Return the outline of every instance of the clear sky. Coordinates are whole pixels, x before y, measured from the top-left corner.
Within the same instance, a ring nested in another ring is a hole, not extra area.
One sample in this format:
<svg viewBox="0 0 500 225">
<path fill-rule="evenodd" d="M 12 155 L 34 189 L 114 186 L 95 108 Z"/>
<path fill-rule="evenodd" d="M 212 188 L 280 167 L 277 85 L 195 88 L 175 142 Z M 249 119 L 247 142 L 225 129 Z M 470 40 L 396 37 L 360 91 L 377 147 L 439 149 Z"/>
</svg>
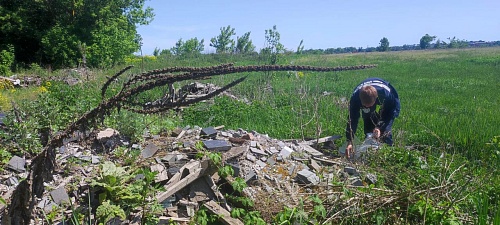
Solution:
<svg viewBox="0 0 500 225">
<path fill-rule="evenodd" d="M 143 40 L 142 53 L 149 56 L 155 48 L 170 49 L 180 38 L 184 41 L 193 38 L 204 39 L 205 52 L 216 52 L 210 45 L 210 39 L 220 34 L 220 28 L 230 26 L 235 29 L 236 34 L 233 39 L 247 32 L 251 32 L 250 38 L 258 51 L 265 46 L 265 30 L 270 30 L 275 24 L 281 37 L 280 41 L 286 49 L 295 50 L 303 39 L 304 49 L 322 49 L 342 47 L 377 47 L 383 37 L 387 37 L 391 46 L 400 46 L 406 44 L 418 44 L 421 37 L 426 34 L 434 36 L 443 41 L 448 42 L 447 38 L 455 37 L 461 40 L 475 41 L 479 40 L 490 41 L 500 40 L 500 0 L 421 0 L 417 1 L 399 0 L 266 0 L 150 0 L 145 4 L 154 9 L 155 17 L 152 23 L 146 26 L 141 26 L 137 29 Z"/>
</svg>

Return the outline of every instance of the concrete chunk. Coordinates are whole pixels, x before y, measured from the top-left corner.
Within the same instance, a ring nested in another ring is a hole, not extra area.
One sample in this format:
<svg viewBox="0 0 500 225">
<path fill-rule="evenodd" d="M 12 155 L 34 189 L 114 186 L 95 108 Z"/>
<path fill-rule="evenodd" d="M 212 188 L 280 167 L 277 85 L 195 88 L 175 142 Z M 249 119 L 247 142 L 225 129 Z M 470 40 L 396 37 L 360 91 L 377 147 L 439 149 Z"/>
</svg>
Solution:
<svg viewBox="0 0 500 225">
<path fill-rule="evenodd" d="M 211 200 L 211 201 L 204 203 L 204 206 L 212 213 L 219 216 L 219 220 L 224 224 L 229 225 L 244 225 L 244 223 L 238 219 L 234 218 L 231 217 L 230 212 L 225 209 L 215 202 L 216 201 Z"/>
<path fill-rule="evenodd" d="M 205 127 L 207 128 L 203 128 L 200 133 L 201 136 L 212 137 L 216 137 L 217 135 L 217 130 L 213 127 Z"/>
<path fill-rule="evenodd" d="M 25 159 L 22 158 L 17 156 L 13 156 L 10 160 L 7 166 L 9 168 L 18 172 L 25 172 L 25 166 L 26 162 Z"/>
<path fill-rule="evenodd" d="M 149 158 L 153 156 L 159 149 L 155 144 L 151 143 L 149 143 L 144 149 L 143 151 L 142 149 L 141 156 L 144 158 Z"/>
<path fill-rule="evenodd" d="M 310 168 L 316 171 L 316 172 L 320 172 L 321 171 L 321 167 L 317 162 L 316 160 L 312 159 L 310 159 L 310 165 L 309 163 Z"/>
<path fill-rule="evenodd" d="M 252 147 L 250 147 L 250 151 L 253 153 L 265 156 L 269 155 L 268 154 L 262 150 Z"/>
<path fill-rule="evenodd" d="M 377 176 L 373 174 L 369 173 L 371 174 L 367 174 L 365 180 L 368 184 L 376 184 L 377 180 Z"/>
<path fill-rule="evenodd" d="M 232 148 L 231 147 L 231 146 L 227 141 L 223 140 L 207 140 L 203 142 L 206 148 L 210 151 L 226 151 Z"/>
<path fill-rule="evenodd" d="M 50 192 L 50 194 L 54 202 L 59 205 L 62 203 L 67 202 L 65 203 L 70 203 L 70 200 L 68 195 L 64 187 L 60 187 L 60 188 L 54 190 Z"/>
<path fill-rule="evenodd" d="M 346 172 L 350 175 L 357 175 L 358 173 L 356 169 L 352 167 L 345 167 L 344 170 L 344 172 Z"/>
<path fill-rule="evenodd" d="M 304 184 L 311 184 L 315 185 L 319 184 L 320 180 L 320 178 L 314 173 L 307 169 L 300 170 L 297 174 L 296 178 L 298 182 L 300 182 Z"/>
<path fill-rule="evenodd" d="M 284 158 L 289 158 L 289 157 L 294 151 L 290 148 L 286 146 L 284 146 L 280 152 L 280 155 Z"/>
</svg>

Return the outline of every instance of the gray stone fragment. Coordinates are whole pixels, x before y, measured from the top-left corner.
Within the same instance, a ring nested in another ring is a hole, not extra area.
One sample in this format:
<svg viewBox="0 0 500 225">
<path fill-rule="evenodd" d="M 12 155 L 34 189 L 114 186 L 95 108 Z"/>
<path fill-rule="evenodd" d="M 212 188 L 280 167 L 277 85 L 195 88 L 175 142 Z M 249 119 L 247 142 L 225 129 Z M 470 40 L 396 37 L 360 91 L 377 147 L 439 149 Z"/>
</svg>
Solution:
<svg viewBox="0 0 500 225">
<path fill-rule="evenodd" d="M 221 131 L 221 136 L 226 137 L 231 137 L 232 135 L 227 132 L 223 131 Z"/>
<path fill-rule="evenodd" d="M 262 150 L 258 149 L 254 147 L 250 147 L 250 151 L 253 153 L 265 156 L 269 155 L 268 154 Z"/>
<path fill-rule="evenodd" d="M 360 181 L 362 180 L 358 178 L 354 178 L 351 183 L 351 185 L 356 186 L 364 186 L 362 181 Z"/>
<path fill-rule="evenodd" d="M 346 172 L 350 175 L 357 175 L 358 173 L 356 169 L 352 167 L 345 167 L 344 170 L 344 172 Z"/>
<path fill-rule="evenodd" d="M 276 164 L 276 161 L 271 157 L 270 156 L 267 160 L 267 164 L 271 165 L 272 166 Z"/>
<path fill-rule="evenodd" d="M 275 148 L 277 147 L 270 147 L 268 151 L 272 154 L 275 154 L 280 152 Z"/>
<path fill-rule="evenodd" d="M 176 127 L 176 128 L 172 130 L 171 136 L 173 137 L 177 137 L 183 130 L 182 128 L 178 127 Z"/>
<path fill-rule="evenodd" d="M 22 158 L 17 156 L 13 156 L 10 160 L 7 166 L 9 168 L 18 172 L 25 172 L 25 166 L 26 162 L 25 159 Z"/>
<path fill-rule="evenodd" d="M 377 176 L 374 174 L 369 173 L 369 174 L 366 175 L 365 180 L 368 184 L 376 184 L 377 180 Z"/>
<path fill-rule="evenodd" d="M 132 144 L 131 148 L 132 147 L 134 149 L 139 149 L 142 147 L 138 144 Z"/>
<path fill-rule="evenodd" d="M 207 128 L 203 128 L 200 133 L 201 136 L 212 137 L 216 137 L 217 135 L 217 130 L 213 127 L 205 127 Z"/>
<path fill-rule="evenodd" d="M 254 170 L 250 170 L 245 176 L 245 181 L 247 184 L 251 181 L 253 180 L 257 180 L 257 175 Z"/>
<path fill-rule="evenodd" d="M 321 171 L 321 167 L 317 162 L 316 160 L 310 159 L 310 165 L 309 163 L 310 168 L 316 171 L 317 172 Z"/>
<path fill-rule="evenodd" d="M 231 144 L 224 140 L 207 140 L 203 142 L 206 148 L 210 151 L 226 151 L 230 149 L 231 149 Z"/>
<path fill-rule="evenodd" d="M 15 185 L 19 184 L 19 182 L 17 178 L 12 176 L 10 177 L 6 180 L 7 185 L 12 186 L 17 186 Z"/>
<path fill-rule="evenodd" d="M 314 173 L 307 169 L 300 170 L 297 174 L 296 178 L 298 182 L 305 184 L 311 184 L 315 185 L 319 184 L 320 180 L 320 178 Z"/>
<path fill-rule="evenodd" d="M 153 156 L 159 149 L 155 144 L 151 143 L 150 143 L 148 144 L 147 144 L 143 151 L 142 149 L 141 156 L 144 158 L 149 158 Z"/>
<path fill-rule="evenodd" d="M 92 155 L 91 158 L 92 165 L 93 164 L 99 164 L 100 162 L 100 158 L 101 157 L 97 156 Z"/>
<path fill-rule="evenodd" d="M 257 159 L 254 155 L 250 154 L 247 154 L 246 158 L 250 161 L 255 162 Z"/>
<path fill-rule="evenodd" d="M 70 200 L 68 195 L 64 187 L 60 187 L 60 188 L 54 190 L 50 192 L 50 194 L 54 202 L 59 205 L 62 203 L 67 202 L 65 203 L 70 203 Z"/>
<path fill-rule="evenodd" d="M 66 147 L 65 146 L 61 146 L 58 150 L 59 150 L 59 154 L 64 154 L 66 151 Z"/>
<path fill-rule="evenodd" d="M 254 148 L 257 147 L 257 142 L 255 141 L 251 141 L 250 143 L 250 147 Z"/>
<path fill-rule="evenodd" d="M 280 155 L 284 158 L 288 158 L 293 152 L 294 151 L 290 148 L 286 146 L 284 146 L 280 152 Z"/>
<path fill-rule="evenodd" d="M 268 165 L 264 162 L 260 160 L 257 160 L 256 163 L 258 165 L 262 168 L 263 168 Z"/>
<path fill-rule="evenodd" d="M 90 162 L 92 160 L 91 156 L 80 156 L 79 158 L 83 161 Z"/>
<path fill-rule="evenodd" d="M 239 177 L 240 173 L 240 166 L 238 162 L 233 162 L 235 163 L 227 163 L 232 167 L 234 174 L 233 172 L 233 177 Z"/>
</svg>

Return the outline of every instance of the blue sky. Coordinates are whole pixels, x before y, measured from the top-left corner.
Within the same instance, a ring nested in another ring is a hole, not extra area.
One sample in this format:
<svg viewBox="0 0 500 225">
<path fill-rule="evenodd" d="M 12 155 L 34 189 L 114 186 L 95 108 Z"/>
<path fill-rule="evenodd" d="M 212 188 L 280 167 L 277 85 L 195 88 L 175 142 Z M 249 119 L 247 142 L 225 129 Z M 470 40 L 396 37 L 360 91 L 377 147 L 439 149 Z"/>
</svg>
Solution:
<svg viewBox="0 0 500 225">
<path fill-rule="evenodd" d="M 257 49 L 265 48 L 265 30 L 270 30 L 275 24 L 281 37 L 280 41 L 286 49 L 295 50 L 303 39 L 304 49 L 321 49 L 343 47 L 376 47 L 384 36 L 388 39 L 391 46 L 410 44 L 418 44 L 421 37 L 427 33 L 445 41 L 450 37 L 471 41 L 475 40 L 494 41 L 500 40 L 500 0 L 425 0 L 415 1 L 393 0 L 321 0 L 266 0 L 239 1 L 235 0 L 150 0 L 145 3 L 154 9 L 155 17 L 151 24 L 137 28 L 143 39 L 143 55 L 151 54 L 155 48 L 170 49 L 181 37 L 183 41 L 193 38 L 204 39 L 205 53 L 216 51 L 210 45 L 210 39 L 220 34 L 220 28 L 230 26 L 235 29 L 236 34 L 233 39 L 247 32 L 251 32 L 250 38 Z"/>
</svg>

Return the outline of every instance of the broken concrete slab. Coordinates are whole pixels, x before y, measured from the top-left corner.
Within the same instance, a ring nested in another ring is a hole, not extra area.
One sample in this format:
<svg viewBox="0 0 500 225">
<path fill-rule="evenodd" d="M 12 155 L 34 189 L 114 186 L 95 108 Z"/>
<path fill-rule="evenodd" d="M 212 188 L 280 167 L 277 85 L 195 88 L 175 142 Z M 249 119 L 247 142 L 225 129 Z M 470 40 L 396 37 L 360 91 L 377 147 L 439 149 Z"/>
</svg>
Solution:
<svg viewBox="0 0 500 225">
<path fill-rule="evenodd" d="M 296 178 L 298 182 L 305 184 L 310 184 L 315 185 L 319 184 L 320 180 L 320 178 L 314 173 L 307 169 L 302 169 L 302 170 L 298 172 Z"/>
<path fill-rule="evenodd" d="M 230 225 L 244 225 L 244 223 L 238 219 L 234 218 L 232 218 L 229 211 L 228 211 L 212 200 L 205 203 L 204 204 L 205 207 L 213 214 L 218 215 L 220 220 L 223 224 Z"/>
<path fill-rule="evenodd" d="M 7 167 L 17 172 L 24 172 L 26 171 L 25 167 L 26 163 L 26 160 L 22 158 L 17 156 L 13 156 L 9 161 Z"/>
<path fill-rule="evenodd" d="M 255 162 L 257 159 L 254 155 L 250 154 L 247 154 L 246 159 L 252 162 Z"/>
<path fill-rule="evenodd" d="M 167 183 L 164 187 L 166 191 L 160 194 L 157 198 L 159 202 L 163 202 L 167 198 L 180 190 L 190 184 L 198 178 L 206 174 L 204 172 L 210 171 L 209 164 L 209 160 L 205 160 L 201 161 L 192 161 L 183 166 L 180 170 L 180 172 L 175 174 Z"/>
<path fill-rule="evenodd" d="M 10 177 L 6 180 L 6 184 L 10 186 L 15 186 L 19 184 L 19 182 L 17 178 L 12 176 Z"/>
<path fill-rule="evenodd" d="M 149 158 L 153 156 L 159 149 L 154 143 L 148 143 L 145 148 L 141 151 L 141 156 L 144 158 Z"/>
<path fill-rule="evenodd" d="M 69 195 L 67 193 L 64 187 L 60 187 L 50 192 L 50 194 L 53 200 L 56 204 L 60 205 L 64 203 L 70 203 Z"/>
<path fill-rule="evenodd" d="M 323 153 L 319 151 L 308 145 L 304 144 L 299 144 L 300 147 L 309 154 L 313 156 L 319 157 L 324 155 Z"/>
<path fill-rule="evenodd" d="M 191 201 L 198 202 L 206 201 L 215 198 L 215 195 L 211 188 L 207 183 L 205 179 L 196 179 L 195 181 L 191 183 L 190 187 L 189 198 Z"/>
<path fill-rule="evenodd" d="M 291 147 L 284 146 L 280 152 L 280 155 L 284 158 L 289 158 L 292 153 L 294 152 L 293 149 L 289 148 Z"/>
<path fill-rule="evenodd" d="M 316 160 L 312 159 L 310 159 L 310 162 L 309 167 L 314 170 L 314 171 L 319 172 L 321 171 L 321 167 Z"/>
<path fill-rule="evenodd" d="M 356 177 L 357 178 L 350 179 L 351 183 L 351 185 L 355 186 L 360 187 L 364 186 L 362 181 L 360 180 L 362 179 L 360 179 Z"/>
<path fill-rule="evenodd" d="M 250 147 L 250 151 L 255 154 L 266 156 L 268 156 L 268 154 L 264 151 L 260 149 L 254 147 Z"/>
<path fill-rule="evenodd" d="M 330 136 L 317 139 L 301 142 L 302 143 L 308 145 L 313 145 L 326 142 L 329 141 L 334 141 L 339 139 L 343 137 L 340 135 L 332 135 L 334 136 Z"/>
<path fill-rule="evenodd" d="M 242 146 L 240 147 L 231 147 L 231 149 L 223 153 L 223 155 L 222 155 L 225 160 L 230 160 L 237 157 L 241 156 L 243 154 L 248 151 L 248 146 Z"/>
<path fill-rule="evenodd" d="M 213 127 L 206 127 L 201 130 L 200 135 L 203 136 L 211 138 L 215 138 L 217 135 L 217 130 Z"/>
<path fill-rule="evenodd" d="M 227 150 L 231 149 L 231 144 L 224 140 L 205 140 L 207 141 L 203 141 L 203 143 L 207 149 L 207 150 L 212 151 L 229 151 Z"/>
<path fill-rule="evenodd" d="M 354 176 L 358 175 L 358 173 L 356 169 L 352 167 L 345 167 L 344 170 L 344 172 L 346 172 L 350 175 Z"/>
<path fill-rule="evenodd" d="M 374 174 L 369 173 L 369 174 L 366 175 L 365 180 L 368 184 L 376 184 L 377 182 L 377 176 Z"/>
<path fill-rule="evenodd" d="M 171 132 L 171 136 L 173 137 L 176 137 L 180 135 L 183 130 L 182 128 L 178 127 L 174 128 Z"/>
</svg>

